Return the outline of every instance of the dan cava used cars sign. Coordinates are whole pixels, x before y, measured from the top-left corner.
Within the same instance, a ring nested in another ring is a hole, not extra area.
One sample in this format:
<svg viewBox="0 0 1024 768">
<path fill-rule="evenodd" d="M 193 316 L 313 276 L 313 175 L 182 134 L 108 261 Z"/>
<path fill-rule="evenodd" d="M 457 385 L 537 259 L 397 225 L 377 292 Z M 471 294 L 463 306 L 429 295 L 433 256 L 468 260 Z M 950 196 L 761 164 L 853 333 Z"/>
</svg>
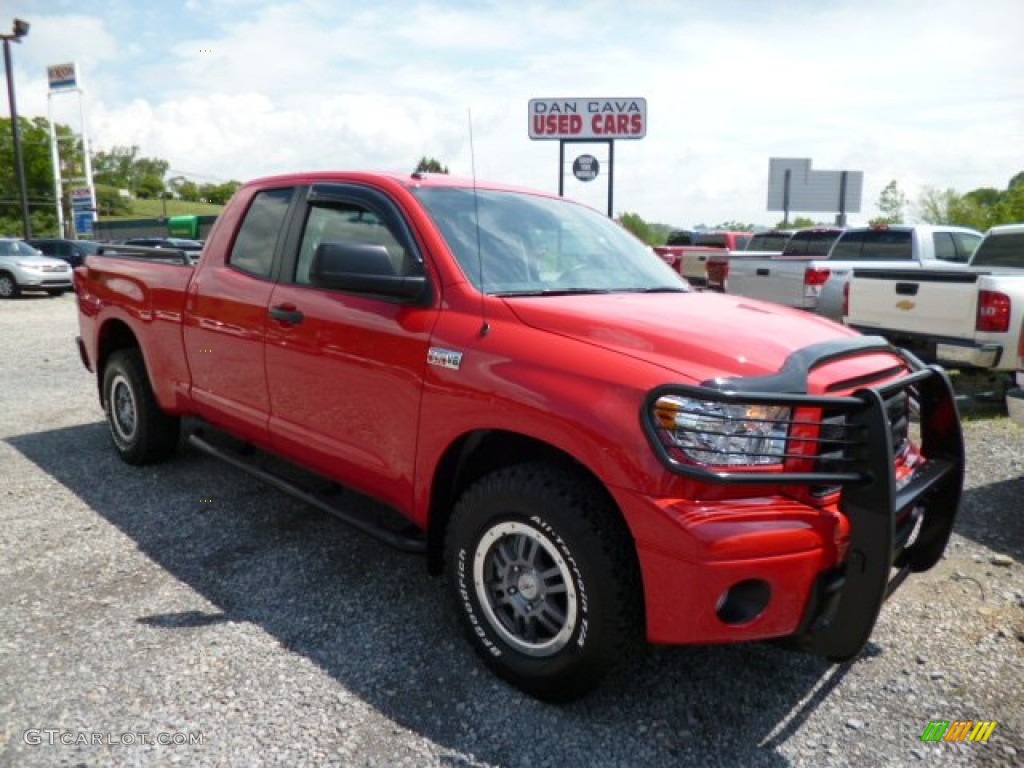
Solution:
<svg viewBox="0 0 1024 768">
<path fill-rule="evenodd" d="M 647 107 L 645 98 L 594 98 L 590 99 L 530 99 L 529 104 L 529 135 L 531 139 L 640 139 L 646 135 L 647 119 Z"/>
</svg>

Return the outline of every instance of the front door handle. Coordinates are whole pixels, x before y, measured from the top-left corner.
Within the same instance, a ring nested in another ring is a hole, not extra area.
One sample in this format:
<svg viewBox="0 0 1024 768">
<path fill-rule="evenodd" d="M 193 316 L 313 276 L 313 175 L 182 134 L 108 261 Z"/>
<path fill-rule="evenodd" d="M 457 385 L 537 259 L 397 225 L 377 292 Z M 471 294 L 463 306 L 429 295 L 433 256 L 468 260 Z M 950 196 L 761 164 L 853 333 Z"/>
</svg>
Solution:
<svg viewBox="0 0 1024 768">
<path fill-rule="evenodd" d="M 290 305 L 279 305 L 270 308 L 269 315 L 273 319 L 283 323 L 293 325 L 300 324 L 304 319 L 303 313 Z"/>
</svg>

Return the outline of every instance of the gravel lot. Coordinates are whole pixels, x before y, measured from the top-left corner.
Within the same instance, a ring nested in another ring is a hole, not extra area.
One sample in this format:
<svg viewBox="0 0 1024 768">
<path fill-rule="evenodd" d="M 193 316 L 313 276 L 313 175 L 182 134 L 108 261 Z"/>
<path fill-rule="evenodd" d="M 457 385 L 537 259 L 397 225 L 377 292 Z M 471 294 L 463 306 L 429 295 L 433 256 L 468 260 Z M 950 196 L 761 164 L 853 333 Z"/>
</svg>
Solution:
<svg viewBox="0 0 1024 768">
<path fill-rule="evenodd" d="M 1024 752 L 1024 433 L 990 405 L 966 408 L 970 487 L 946 559 L 931 572 L 908 581 L 887 604 L 866 654 L 839 667 L 768 645 L 650 649 L 622 666 L 594 696 L 563 708 L 537 703 L 492 678 L 463 642 L 440 582 L 428 576 L 420 559 L 400 554 L 192 449 L 166 465 L 138 470 L 120 463 L 110 445 L 91 376 L 81 366 L 72 340 L 77 330 L 74 297 L 29 297 L 0 304 L 0 766 L 208 765 L 667 766 L 1022 765 Z M 999 721 L 988 744 L 924 744 L 919 737 L 931 719 Z"/>
</svg>

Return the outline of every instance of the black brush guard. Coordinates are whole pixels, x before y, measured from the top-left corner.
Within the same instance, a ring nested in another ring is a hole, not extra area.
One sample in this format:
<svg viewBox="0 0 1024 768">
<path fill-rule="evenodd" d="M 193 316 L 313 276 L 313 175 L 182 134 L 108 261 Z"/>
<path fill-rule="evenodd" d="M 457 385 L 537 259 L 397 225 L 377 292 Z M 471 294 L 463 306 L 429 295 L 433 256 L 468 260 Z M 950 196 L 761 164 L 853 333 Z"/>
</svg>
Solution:
<svg viewBox="0 0 1024 768">
<path fill-rule="evenodd" d="M 965 465 L 963 440 L 954 392 L 947 374 L 938 366 L 924 366 L 918 359 L 878 337 L 861 337 L 805 348 L 792 355 L 777 375 L 756 378 L 717 380 L 700 387 L 677 385 L 656 388 L 645 401 L 642 421 L 654 449 L 673 472 L 702 481 L 730 485 L 839 487 L 839 509 L 850 522 L 850 539 L 845 561 L 836 569 L 819 575 L 795 638 L 800 648 L 839 661 L 855 657 L 869 640 L 883 603 L 911 572 L 927 571 L 940 560 L 951 534 L 962 491 Z M 652 417 L 654 402 L 668 394 L 710 402 L 818 407 L 843 416 L 845 433 L 857 437 L 842 444 L 840 461 L 822 462 L 816 471 L 767 473 L 718 469 L 678 461 L 669 452 Z M 805 395 L 809 371 L 837 358 L 883 350 L 903 359 L 912 372 L 880 386 L 858 388 L 847 396 Z M 896 479 L 894 435 L 888 405 L 894 398 L 912 392 L 918 403 L 923 460 L 907 478 Z"/>
</svg>

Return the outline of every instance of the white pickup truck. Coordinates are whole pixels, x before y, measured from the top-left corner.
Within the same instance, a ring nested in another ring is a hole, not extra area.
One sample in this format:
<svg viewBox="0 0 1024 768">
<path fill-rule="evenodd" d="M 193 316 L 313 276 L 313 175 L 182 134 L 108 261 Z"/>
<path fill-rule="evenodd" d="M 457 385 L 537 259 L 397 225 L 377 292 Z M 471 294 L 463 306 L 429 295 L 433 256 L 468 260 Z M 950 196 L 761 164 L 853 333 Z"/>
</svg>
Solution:
<svg viewBox="0 0 1024 768">
<path fill-rule="evenodd" d="M 924 268 L 963 269 L 983 235 L 972 229 L 951 226 L 907 225 L 882 226 L 849 228 L 841 232 L 826 254 L 812 253 L 805 256 L 789 256 L 745 259 L 741 257 L 729 259 L 725 292 L 769 301 L 818 313 L 836 321 L 842 320 L 844 286 L 855 266 L 901 271 Z M 708 268 L 709 285 L 717 269 L 714 259 Z M 837 230 L 818 230 L 825 233 Z"/>
<path fill-rule="evenodd" d="M 844 320 L 851 327 L 866 333 L 884 336 L 897 345 L 907 348 L 923 359 L 953 368 L 985 369 L 1010 373 L 1018 369 L 1024 311 L 1024 223 L 994 227 L 988 231 L 964 271 L 932 270 L 894 270 L 855 269 L 848 284 Z"/>
</svg>

